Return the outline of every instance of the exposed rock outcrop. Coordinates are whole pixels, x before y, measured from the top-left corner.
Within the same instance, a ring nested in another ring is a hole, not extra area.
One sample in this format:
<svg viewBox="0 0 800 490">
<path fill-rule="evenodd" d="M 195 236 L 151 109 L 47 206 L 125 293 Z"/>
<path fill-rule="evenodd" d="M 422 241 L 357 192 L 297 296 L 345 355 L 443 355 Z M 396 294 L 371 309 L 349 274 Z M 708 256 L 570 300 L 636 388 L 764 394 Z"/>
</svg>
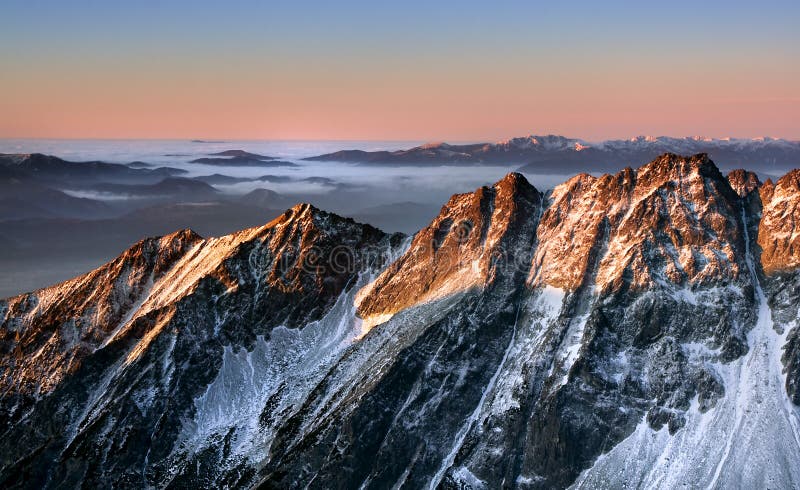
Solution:
<svg viewBox="0 0 800 490">
<path fill-rule="evenodd" d="M 742 170 L 723 176 L 708 156 L 664 154 L 642 167 L 600 176 L 582 174 L 543 194 L 515 172 L 493 185 L 452 197 L 430 224 L 408 241 L 306 205 L 297 205 L 269 224 L 219 238 L 203 239 L 189 231 L 140 242 L 111 263 L 72 281 L 0 302 L 0 485 L 7 487 L 170 487 L 443 488 L 792 487 L 800 484 L 800 429 L 800 250 L 795 229 L 800 203 L 800 173 L 793 171 L 772 184 Z M 456 151 L 436 144 L 423 151 Z M 559 145 L 555 139 L 529 145 Z M 520 149 L 524 140 L 504 143 Z"/>
</svg>

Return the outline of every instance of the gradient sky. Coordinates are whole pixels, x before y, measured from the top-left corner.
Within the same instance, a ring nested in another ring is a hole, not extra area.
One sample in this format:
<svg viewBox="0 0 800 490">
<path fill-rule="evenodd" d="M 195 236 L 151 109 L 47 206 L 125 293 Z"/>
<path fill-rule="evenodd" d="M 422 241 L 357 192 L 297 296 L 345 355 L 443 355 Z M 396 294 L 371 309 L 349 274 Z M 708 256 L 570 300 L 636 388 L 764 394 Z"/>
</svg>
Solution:
<svg viewBox="0 0 800 490">
<path fill-rule="evenodd" d="M 800 140 L 800 1 L 769 2 L 594 2 L 590 1 L 490 2 L 332 2 L 149 2 L 0 0 L 0 137 L 113 138 L 491 140 L 533 133 L 556 133 L 593 140 L 646 134 L 752 137 L 766 135 Z"/>
</svg>

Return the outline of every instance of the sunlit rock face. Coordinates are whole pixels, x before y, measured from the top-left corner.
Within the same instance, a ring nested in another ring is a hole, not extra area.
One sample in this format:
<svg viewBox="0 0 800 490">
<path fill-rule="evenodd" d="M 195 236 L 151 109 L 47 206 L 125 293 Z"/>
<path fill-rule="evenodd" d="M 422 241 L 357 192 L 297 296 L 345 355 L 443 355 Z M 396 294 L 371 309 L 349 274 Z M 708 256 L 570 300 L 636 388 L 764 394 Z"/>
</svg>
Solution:
<svg viewBox="0 0 800 490">
<path fill-rule="evenodd" d="M 359 315 L 365 318 L 387 318 L 396 312 L 417 304 L 443 298 L 459 292 L 486 287 L 499 277 L 505 278 L 520 271 L 529 260 L 538 219 L 541 214 L 542 195 L 520 174 L 512 173 L 491 187 L 483 187 L 472 193 L 454 195 L 431 224 L 416 234 L 407 252 L 381 274 L 377 279 L 358 294 L 357 301 Z"/>
<path fill-rule="evenodd" d="M 386 251 L 402 237 L 390 237 L 374 228 L 300 204 L 267 225 L 218 238 L 203 239 L 190 231 L 140 242 L 112 262 L 84 276 L 0 303 L 3 366 L 0 411 L 6 430 L 0 450 L 0 466 L 8 483 L 38 485 L 66 481 L 65 485 L 144 481 L 128 474 L 151 460 L 154 481 L 164 482 L 171 469 L 161 468 L 181 430 L 181 420 L 193 418 L 195 398 L 201 395 L 223 364 L 225 346 L 252 348 L 258 338 L 267 338 L 275 328 L 304 326 L 323 317 L 344 292 L 354 288 L 361 272 L 380 265 Z M 26 451 L 32 459 L 18 459 Z"/>
<path fill-rule="evenodd" d="M 99 347 L 115 334 L 116 327 L 127 322 L 139 307 L 141 300 L 185 253 L 202 239 L 189 229 L 160 238 L 142 240 L 113 261 L 92 272 L 53 287 L 11 298 L 0 307 L 2 323 L 0 331 L 3 335 L 2 364 L 6 367 L 2 374 L 0 392 L 12 390 L 26 395 L 47 393 L 57 386 L 65 375 L 78 369 L 83 358 Z"/>
<path fill-rule="evenodd" d="M 767 275 L 767 287 L 769 303 L 773 310 L 777 328 L 785 335 L 787 342 L 782 358 L 783 362 L 786 366 L 786 388 L 794 404 L 800 405 L 800 321 L 800 302 L 797 298 L 800 294 L 800 231 L 796 228 L 800 220 L 800 171 L 793 170 L 773 183 L 768 180 L 760 189 L 762 209 L 758 232 L 758 245 L 761 250 L 761 263 L 764 271 Z"/>
<path fill-rule="evenodd" d="M 800 195 L 796 170 L 773 184 L 743 170 L 723 176 L 707 157 L 665 154 L 642 167 L 604 176 L 579 175 L 546 193 L 539 192 L 519 174 L 511 174 L 495 184 L 452 197 L 432 223 L 409 240 L 301 204 L 265 226 L 206 240 L 188 232 L 141 242 L 112 263 L 72 281 L 0 303 L 4 389 L 0 397 L 5 432 L 0 440 L 0 480 L 5 486 L 50 487 L 103 486 L 313 488 L 677 488 L 793 488 L 800 481 L 800 300 L 800 266 L 794 226 Z"/>
<path fill-rule="evenodd" d="M 704 154 L 688 158 L 667 154 L 636 170 L 626 169 L 615 175 L 605 175 L 598 178 L 581 174 L 555 189 L 539 230 L 539 242 L 530 279 L 535 284 L 547 284 L 570 290 L 592 281 L 600 290 L 617 290 L 624 288 L 644 289 L 660 282 L 687 284 L 735 280 L 742 271 L 744 258 L 740 211 L 736 197 L 727 181 Z"/>
<path fill-rule="evenodd" d="M 732 188 L 742 198 L 747 196 L 752 192 L 758 189 L 762 185 L 757 175 L 753 172 L 742 169 L 738 169 L 729 173 L 727 177 Z"/>
<path fill-rule="evenodd" d="M 774 184 L 768 182 L 761 190 L 763 211 L 759 229 L 758 244 L 761 248 L 761 262 L 766 273 L 788 270 L 793 270 L 800 266 L 800 232 L 797 227 L 800 222 L 800 170 L 795 170 L 782 177 Z"/>
</svg>

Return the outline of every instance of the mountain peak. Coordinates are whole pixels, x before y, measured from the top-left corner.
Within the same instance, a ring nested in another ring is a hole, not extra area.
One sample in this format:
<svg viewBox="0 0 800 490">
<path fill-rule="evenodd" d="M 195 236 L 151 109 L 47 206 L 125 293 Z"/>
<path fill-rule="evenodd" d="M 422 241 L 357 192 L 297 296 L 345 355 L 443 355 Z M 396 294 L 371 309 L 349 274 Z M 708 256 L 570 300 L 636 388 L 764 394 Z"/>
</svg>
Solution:
<svg viewBox="0 0 800 490">
<path fill-rule="evenodd" d="M 583 148 L 585 143 L 579 140 L 565 137 L 560 135 L 547 134 L 549 135 L 530 135 L 522 137 L 515 137 L 500 141 L 496 143 L 497 146 L 506 147 L 512 147 L 520 149 L 529 149 L 534 148 L 546 150 L 553 150 L 574 149 L 579 145 Z"/>
<path fill-rule="evenodd" d="M 277 225 L 285 225 L 291 223 L 309 223 L 313 224 L 315 218 L 328 215 L 329 213 L 318 209 L 309 203 L 298 203 L 288 209 L 282 214 L 266 225 L 264 227 L 271 227 Z"/>
<path fill-rule="evenodd" d="M 86 274 L 53 286 L 7 299 L 7 317 L 16 316 L 15 322 L 8 325 L 0 315 L 0 326 L 16 331 L 20 348 L 32 348 L 51 349 L 59 354 L 61 362 L 50 364 L 44 374 L 33 369 L 36 360 L 24 356 L 14 362 L 16 368 L 14 381 L 22 392 L 36 390 L 46 392 L 59 383 L 68 370 L 76 368 L 84 357 L 113 338 L 119 327 L 128 322 L 157 282 L 163 279 L 172 268 L 193 248 L 204 241 L 193 230 L 185 229 L 165 236 L 145 238 L 133 245 L 114 260 Z M 65 334 L 66 324 L 72 333 Z"/>
<path fill-rule="evenodd" d="M 273 228 L 282 228 L 281 234 L 299 233 L 306 237 L 313 230 L 314 236 L 323 235 L 336 235 L 343 234 L 345 229 L 358 230 L 357 236 L 362 233 L 371 237 L 383 236 L 384 232 L 368 224 L 357 222 L 351 218 L 342 216 L 320 209 L 309 203 L 298 203 L 287 210 L 281 215 L 266 225 L 262 226 L 260 230 L 267 230 Z"/>
<path fill-rule="evenodd" d="M 365 319 L 365 329 L 384 321 L 398 311 L 417 304 L 439 299 L 470 290 L 477 290 L 511 278 L 514 274 L 513 265 L 530 261 L 529 255 L 543 196 L 520 173 L 510 173 L 491 187 L 484 186 L 471 193 L 454 195 L 429 225 L 416 234 L 407 252 L 388 268 L 374 281 L 359 292 L 356 300 L 359 315 Z"/>
<path fill-rule="evenodd" d="M 445 149 L 451 147 L 449 146 L 452 146 L 445 142 L 441 141 L 433 141 L 435 142 L 430 142 L 420 145 L 419 148 L 425 150 L 444 148 Z"/>
<path fill-rule="evenodd" d="M 130 363 L 143 353 L 174 319 L 179 306 L 202 298 L 206 305 L 216 301 L 249 303 L 257 297 L 266 302 L 261 308 L 270 309 L 281 324 L 289 326 L 318 318 L 328 309 L 363 266 L 375 261 L 376 248 L 382 250 L 390 245 L 387 235 L 375 228 L 318 209 L 306 203 L 295 206 L 268 224 L 220 237 L 204 239 L 188 228 L 162 237 L 146 238 L 133 245 L 114 260 L 89 273 L 57 285 L 0 302 L 0 327 L 16 332 L 17 344 L 5 353 L 20 357 L 13 362 L 15 379 L 0 380 L 0 389 L 6 388 L 5 382 L 18 386 L 21 391 L 48 391 L 59 383 L 68 370 L 77 368 L 87 356 L 112 342 L 136 343 L 125 362 Z M 34 369 L 35 359 L 15 353 L 17 349 L 52 349 L 62 362 L 54 362 L 45 374 Z M 11 362 L 6 358 L 0 352 L 0 362 Z M 15 318 L 11 324 L 5 318 Z"/>
<path fill-rule="evenodd" d="M 539 229 L 539 243 L 530 276 L 531 284 L 573 290 L 590 281 L 602 289 L 626 287 L 641 288 L 666 281 L 678 284 L 686 282 L 702 282 L 720 277 L 736 278 L 742 269 L 742 261 L 732 261 L 727 257 L 741 257 L 742 233 L 738 216 L 738 197 L 706 153 L 687 157 L 667 152 L 637 170 L 626 169 L 614 175 L 608 174 L 598 178 L 582 174 L 555 188 L 551 196 L 552 203 L 544 213 Z"/>
<path fill-rule="evenodd" d="M 410 487 L 501 487 L 509 482 L 543 488 L 644 486 L 757 487 L 767 481 L 784 488 L 800 481 L 799 461 L 800 343 L 797 309 L 800 264 L 800 170 L 758 187 L 755 174 L 735 170 L 725 180 L 707 156 L 664 154 L 642 167 L 601 175 L 579 174 L 543 197 L 521 174 L 511 173 L 495 183 L 452 197 L 393 264 L 358 267 L 397 243 L 378 230 L 301 203 L 266 225 L 207 240 L 188 229 L 138 242 L 114 261 L 72 281 L 0 302 L 0 417 L 4 422 L 0 479 L 8 487 L 45 487 L 53 482 L 79 486 L 219 486 L 278 488 L 323 484 L 345 488 L 401 482 Z M 770 455 L 759 468 L 736 464 L 755 455 Z M 765 275 L 752 265 L 760 258 Z"/>
<path fill-rule="evenodd" d="M 686 155 L 707 153 L 717 159 L 716 163 L 726 168 L 746 167 L 756 169 L 767 162 L 776 167 L 795 165 L 800 154 L 800 142 L 783 140 L 735 139 L 718 139 L 691 137 L 643 136 L 625 139 L 589 142 L 579 139 L 550 134 L 515 137 L 495 142 L 456 144 L 429 143 L 411 148 L 395 150 L 364 151 L 360 150 L 345 150 L 307 158 L 313 161 L 344 161 L 371 164 L 418 165 L 422 163 L 445 165 L 524 165 L 523 171 L 533 173 L 558 173 L 563 174 L 588 169 L 594 172 L 615 172 L 621 168 L 621 163 L 649 161 L 665 152 L 672 152 L 668 161 L 679 154 Z M 689 157 L 689 161 L 702 164 L 702 158 Z"/>
<path fill-rule="evenodd" d="M 769 180 L 763 185 L 760 194 L 762 201 L 762 218 L 759 226 L 758 243 L 762 249 L 761 258 L 762 267 L 767 274 L 771 274 L 795 269 L 800 267 L 800 234 L 796 231 L 800 226 L 800 169 L 795 169 L 780 178 L 773 184 Z"/>
<path fill-rule="evenodd" d="M 647 164 L 640 168 L 640 172 L 647 172 L 653 170 L 664 172 L 680 171 L 689 169 L 693 170 L 708 169 L 717 169 L 716 165 L 710 159 L 707 153 L 700 153 L 689 156 L 685 156 L 670 152 L 665 152 Z"/>
<path fill-rule="evenodd" d="M 789 172 L 780 178 L 778 180 L 775 185 L 779 189 L 788 191 L 790 190 L 796 192 L 800 190 L 800 169 L 794 169 Z"/>
<path fill-rule="evenodd" d="M 505 193 L 514 195 L 519 194 L 524 194 L 528 195 L 539 192 L 521 173 L 515 172 L 511 172 L 495 183 L 492 187 Z"/>
<path fill-rule="evenodd" d="M 293 218 L 297 219 L 305 217 L 312 217 L 323 213 L 328 214 L 327 212 L 324 212 L 309 203 L 298 203 L 290 208 L 289 210 L 291 213 Z"/>
<path fill-rule="evenodd" d="M 672 153 L 664 153 L 649 163 L 640 168 L 636 172 L 636 178 L 639 189 L 646 192 L 652 189 L 665 185 L 673 185 L 679 183 L 683 185 L 692 182 L 699 184 L 707 179 L 714 182 L 721 192 L 729 195 L 727 197 L 732 198 L 733 191 L 728 180 L 706 153 L 701 153 L 690 156 L 683 156 Z M 702 194 L 702 189 L 696 188 L 696 192 Z M 702 199 L 699 194 L 695 198 Z"/>
<path fill-rule="evenodd" d="M 762 185 L 757 175 L 753 172 L 742 169 L 737 169 L 730 172 L 727 177 L 731 186 L 740 197 L 745 197 L 753 191 L 757 189 Z"/>
</svg>

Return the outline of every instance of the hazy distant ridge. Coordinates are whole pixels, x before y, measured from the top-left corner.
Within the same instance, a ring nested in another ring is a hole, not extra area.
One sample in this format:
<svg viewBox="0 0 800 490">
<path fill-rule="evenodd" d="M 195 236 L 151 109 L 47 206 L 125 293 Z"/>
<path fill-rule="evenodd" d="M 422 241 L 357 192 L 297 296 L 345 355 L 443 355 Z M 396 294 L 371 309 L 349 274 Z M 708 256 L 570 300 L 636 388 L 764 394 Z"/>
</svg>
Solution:
<svg viewBox="0 0 800 490">
<path fill-rule="evenodd" d="M 392 151 L 343 150 L 307 158 L 311 161 L 338 161 L 377 165 L 518 165 L 521 171 L 532 173 L 551 172 L 615 171 L 627 165 L 637 165 L 664 153 L 688 154 L 707 153 L 723 168 L 747 167 L 760 171 L 781 171 L 795 166 L 800 159 L 800 142 L 766 137 L 753 139 L 688 137 L 683 138 L 640 136 L 628 139 L 593 142 L 556 135 L 530 135 L 493 143 L 481 143 L 454 145 L 446 143 L 430 143 L 407 149 Z"/>
</svg>

